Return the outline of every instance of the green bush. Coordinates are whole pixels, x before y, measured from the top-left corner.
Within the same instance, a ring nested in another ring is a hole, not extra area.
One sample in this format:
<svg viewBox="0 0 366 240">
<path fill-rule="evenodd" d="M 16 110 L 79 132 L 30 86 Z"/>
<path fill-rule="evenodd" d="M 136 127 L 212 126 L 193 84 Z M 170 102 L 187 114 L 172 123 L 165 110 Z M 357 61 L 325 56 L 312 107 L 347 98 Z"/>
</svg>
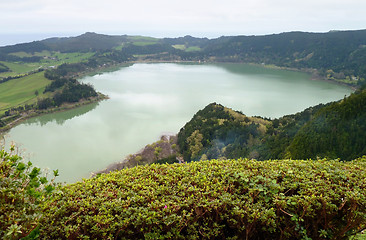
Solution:
<svg viewBox="0 0 366 240">
<path fill-rule="evenodd" d="M 85 179 L 81 182 L 64 186 L 51 201 L 45 203 L 40 226 L 40 234 L 43 239 L 314 239 L 346 239 L 366 228 L 366 157 L 349 162 L 318 160 L 314 161 L 286 160 L 257 161 L 244 159 L 234 160 L 213 160 L 182 164 L 141 166 L 101 175 L 92 179 Z"/>
<path fill-rule="evenodd" d="M 41 204 L 49 198 L 51 192 L 55 189 L 54 177 L 49 183 L 46 176 L 41 176 L 41 172 L 39 168 L 33 167 L 31 162 L 25 163 L 19 155 L 15 154 L 15 148 L 12 146 L 9 153 L 1 148 L 0 155 L 0 239 L 18 239 L 22 237 L 31 236 L 36 239 L 38 222 L 41 215 Z M 54 175 L 57 176 L 57 171 L 54 171 Z"/>
</svg>

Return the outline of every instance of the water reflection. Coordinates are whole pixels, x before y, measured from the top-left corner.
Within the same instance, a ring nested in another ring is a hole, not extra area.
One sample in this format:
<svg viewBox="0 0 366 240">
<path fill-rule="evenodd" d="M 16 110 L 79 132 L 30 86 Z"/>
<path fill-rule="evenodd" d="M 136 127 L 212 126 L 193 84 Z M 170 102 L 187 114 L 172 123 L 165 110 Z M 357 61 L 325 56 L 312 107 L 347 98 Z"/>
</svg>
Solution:
<svg viewBox="0 0 366 240">
<path fill-rule="evenodd" d="M 291 71 L 274 68 L 271 68 L 253 64 L 228 63 L 221 63 L 219 64 L 211 64 L 214 66 L 223 69 L 228 72 L 233 74 L 240 75 L 248 75 L 252 77 L 257 75 L 261 78 L 263 78 L 263 76 L 267 76 L 273 78 L 285 80 L 295 80 L 299 79 L 299 75 L 305 78 L 310 78 L 310 74 L 296 71 Z"/>
<path fill-rule="evenodd" d="M 94 103 L 93 103 L 73 109 L 56 113 L 52 114 L 48 114 L 32 118 L 24 122 L 25 125 L 37 124 L 41 126 L 43 126 L 51 122 L 55 122 L 59 125 L 62 125 L 67 121 L 85 114 L 95 109 L 99 104 L 98 102 Z"/>
</svg>

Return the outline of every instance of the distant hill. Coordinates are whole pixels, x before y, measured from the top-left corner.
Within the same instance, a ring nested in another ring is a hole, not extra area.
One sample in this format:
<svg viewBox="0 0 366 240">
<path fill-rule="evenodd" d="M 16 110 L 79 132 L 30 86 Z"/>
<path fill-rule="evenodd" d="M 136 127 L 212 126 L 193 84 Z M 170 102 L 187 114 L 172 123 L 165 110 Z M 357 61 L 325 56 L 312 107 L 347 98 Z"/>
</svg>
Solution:
<svg viewBox="0 0 366 240">
<path fill-rule="evenodd" d="M 366 154 L 366 89 L 362 88 L 350 96 L 340 101 L 308 108 L 302 112 L 272 120 L 258 117 L 248 117 L 241 113 L 214 103 L 199 111 L 180 131 L 178 135 L 178 144 L 186 161 L 194 161 L 206 159 L 247 157 L 262 160 L 284 158 L 302 159 L 322 157 L 337 158 L 344 160 L 350 160 Z"/>
<path fill-rule="evenodd" d="M 111 36 L 89 32 L 76 37 L 64 38 L 54 38 L 46 39 L 41 42 L 50 48 L 49 49 L 56 51 L 66 52 L 89 51 L 107 50 L 118 46 L 127 41 L 127 35 L 121 36 Z"/>
<path fill-rule="evenodd" d="M 51 38 L 40 41 L 36 41 L 29 43 L 24 43 L 11 46 L 1 47 L 0 49 L 0 53 L 4 53 L 25 52 L 29 53 L 40 52 L 44 50 L 56 51 L 65 52 L 73 52 L 94 51 L 111 49 L 121 44 L 127 40 L 127 36 L 111 36 L 93 33 L 89 32 L 76 37 L 55 38 Z"/>
<path fill-rule="evenodd" d="M 366 29 L 356 31 L 335 31 L 324 33 L 293 32 L 261 36 L 230 36 L 213 39 L 203 38 L 197 38 L 190 36 L 175 38 L 156 38 L 137 36 L 111 36 L 89 32 L 76 37 L 62 38 L 55 38 L 3 47 L 0 48 L 0 61 L 22 61 L 26 62 L 39 61 L 42 57 L 32 56 L 20 57 L 13 54 L 21 52 L 32 53 L 45 51 L 74 52 L 92 52 L 101 53 L 120 52 L 131 55 L 138 55 L 140 60 L 156 60 L 221 61 L 255 63 L 307 70 L 330 80 L 336 80 L 353 85 L 361 85 L 366 80 Z"/>
</svg>

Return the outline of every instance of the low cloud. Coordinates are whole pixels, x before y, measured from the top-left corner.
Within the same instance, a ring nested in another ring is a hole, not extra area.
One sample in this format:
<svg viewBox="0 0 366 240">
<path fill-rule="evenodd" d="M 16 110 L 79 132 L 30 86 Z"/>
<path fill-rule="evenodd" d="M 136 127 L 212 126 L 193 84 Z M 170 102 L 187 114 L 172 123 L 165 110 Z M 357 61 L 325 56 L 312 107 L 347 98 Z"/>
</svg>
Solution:
<svg viewBox="0 0 366 240">
<path fill-rule="evenodd" d="M 334 29 L 359 29 L 364 28 L 363 24 L 366 20 L 366 15 L 362 13 L 366 6 L 366 2 L 359 0 L 316 0 L 300 1 L 280 0 L 276 1 L 268 0 L 256 0 L 248 1 L 230 0 L 226 1 L 208 0 L 197 1 L 189 0 L 184 1 L 160 0 L 151 1 L 145 0 L 127 0 L 123 1 L 113 0 L 98 1 L 94 0 L 87 1 L 75 0 L 14 0 L 0 2 L 0 20 L 2 24 L 1 34 L 7 33 L 42 32 L 76 32 L 80 33 L 90 31 L 118 34 L 142 34 L 146 35 L 156 33 L 169 35 L 174 34 L 180 36 L 187 34 L 197 35 L 210 33 L 219 35 L 237 35 L 266 34 L 297 30 L 304 31 L 328 31 Z"/>
</svg>

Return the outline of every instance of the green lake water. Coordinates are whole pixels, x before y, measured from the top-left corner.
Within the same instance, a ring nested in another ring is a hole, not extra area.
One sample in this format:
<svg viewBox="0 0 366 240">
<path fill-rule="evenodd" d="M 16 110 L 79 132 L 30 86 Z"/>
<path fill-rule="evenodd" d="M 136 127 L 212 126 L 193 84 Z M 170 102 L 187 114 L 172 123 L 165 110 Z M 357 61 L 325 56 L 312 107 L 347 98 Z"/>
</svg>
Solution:
<svg viewBox="0 0 366 240">
<path fill-rule="evenodd" d="M 125 156 L 136 152 L 146 145 L 155 141 L 164 133 L 177 133 L 184 124 L 191 119 L 196 112 L 210 103 L 215 102 L 242 112 L 249 116 L 260 116 L 274 118 L 301 111 L 310 106 L 341 99 L 352 92 L 349 88 L 327 82 L 312 80 L 308 74 L 297 72 L 264 68 L 260 66 L 237 64 L 182 64 L 160 63 L 158 64 L 136 64 L 114 71 L 83 78 L 82 82 L 94 84 L 96 90 L 108 95 L 110 99 L 101 102 L 71 110 L 42 116 L 31 119 L 10 130 L 5 138 L 8 145 L 13 140 L 24 153 L 25 158 L 41 168 L 58 169 L 60 174 L 59 181 L 74 182 L 90 176 L 91 172 L 103 169 L 111 163 L 123 160 Z"/>
</svg>

